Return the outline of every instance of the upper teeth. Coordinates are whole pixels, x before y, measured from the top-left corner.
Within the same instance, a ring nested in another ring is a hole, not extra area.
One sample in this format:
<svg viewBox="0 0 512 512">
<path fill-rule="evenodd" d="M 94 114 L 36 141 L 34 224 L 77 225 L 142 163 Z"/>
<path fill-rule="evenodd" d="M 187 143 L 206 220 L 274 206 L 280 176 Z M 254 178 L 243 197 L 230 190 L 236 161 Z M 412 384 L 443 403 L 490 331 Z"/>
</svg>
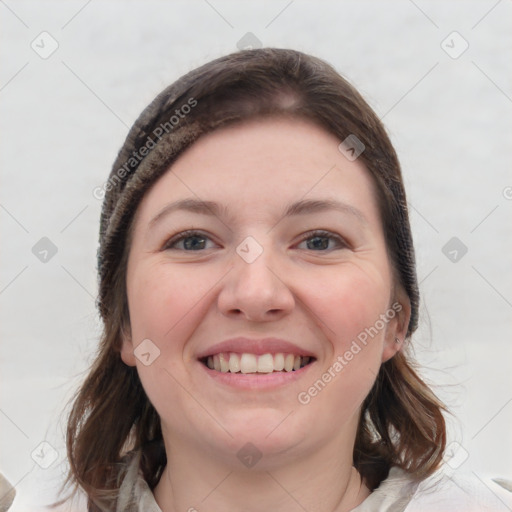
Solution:
<svg viewBox="0 0 512 512">
<path fill-rule="evenodd" d="M 271 373 L 275 371 L 288 371 L 297 370 L 304 366 L 310 362 L 310 357 L 291 354 L 278 353 L 274 354 L 269 353 L 261 355 L 257 355 L 249 353 L 220 353 L 213 356 L 208 356 L 206 363 L 209 368 L 225 373 L 229 372 L 234 373 Z"/>
</svg>

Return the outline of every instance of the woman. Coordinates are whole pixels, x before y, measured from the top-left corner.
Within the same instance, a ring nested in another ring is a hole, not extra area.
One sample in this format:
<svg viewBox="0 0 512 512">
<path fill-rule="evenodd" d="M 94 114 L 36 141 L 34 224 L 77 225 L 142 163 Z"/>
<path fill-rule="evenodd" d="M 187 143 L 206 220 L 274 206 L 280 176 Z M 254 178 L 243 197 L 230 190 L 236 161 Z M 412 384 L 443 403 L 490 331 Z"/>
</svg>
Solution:
<svg viewBox="0 0 512 512">
<path fill-rule="evenodd" d="M 106 182 L 98 251 L 100 292 L 98 304 L 105 326 L 97 359 L 76 398 L 68 423 L 69 481 L 86 491 L 90 511 L 267 510 L 350 511 L 405 510 L 419 483 L 436 472 L 442 460 L 446 435 L 441 403 L 414 370 L 407 346 L 418 322 L 418 293 L 412 240 L 400 168 L 396 154 L 377 116 L 352 86 L 323 61 L 293 50 L 267 49 L 242 51 L 216 60 L 194 70 L 166 89 L 148 106 L 133 126 Z"/>
</svg>

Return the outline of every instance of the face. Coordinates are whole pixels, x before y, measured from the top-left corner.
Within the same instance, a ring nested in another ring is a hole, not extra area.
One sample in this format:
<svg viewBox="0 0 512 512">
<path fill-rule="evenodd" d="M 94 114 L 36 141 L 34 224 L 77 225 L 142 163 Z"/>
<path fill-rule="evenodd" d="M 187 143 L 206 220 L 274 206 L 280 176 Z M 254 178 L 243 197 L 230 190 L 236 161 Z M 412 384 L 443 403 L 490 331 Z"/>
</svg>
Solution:
<svg viewBox="0 0 512 512">
<path fill-rule="evenodd" d="M 338 149 L 340 140 L 315 124 L 300 120 L 266 119 L 221 129 L 202 137 L 177 160 L 166 174 L 147 192 L 136 213 L 127 271 L 127 286 L 131 333 L 123 342 L 122 357 L 126 364 L 136 366 L 146 393 L 160 415 L 165 444 L 213 455 L 229 464 L 241 464 L 235 454 L 249 441 L 263 454 L 265 463 L 318 450 L 318 446 L 353 446 L 361 403 L 369 392 L 382 362 L 393 356 L 400 346 L 394 338 L 404 339 L 409 315 L 408 300 L 394 285 L 372 179 L 362 163 L 348 160 Z"/>
</svg>

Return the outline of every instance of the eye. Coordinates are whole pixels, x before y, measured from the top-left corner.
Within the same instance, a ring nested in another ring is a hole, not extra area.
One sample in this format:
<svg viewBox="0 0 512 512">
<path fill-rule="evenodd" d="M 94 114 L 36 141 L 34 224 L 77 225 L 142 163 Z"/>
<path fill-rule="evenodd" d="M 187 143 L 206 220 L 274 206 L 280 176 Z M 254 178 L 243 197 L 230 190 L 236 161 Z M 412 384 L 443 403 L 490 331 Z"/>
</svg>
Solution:
<svg viewBox="0 0 512 512">
<path fill-rule="evenodd" d="M 194 251 L 200 251 L 212 247 L 206 247 L 207 241 L 211 241 L 209 237 L 198 231 L 188 230 L 174 236 L 169 240 L 168 240 L 162 250 L 167 250 L 171 249 L 187 251 L 189 252 Z"/>
<path fill-rule="evenodd" d="M 327 231 L 319 230 L 306 233 L 302 236 L 301 243 L 302 245 L 306 241 L 307 249 L 319 252 L 326 252 L 331 250 L 347 248 L 348 244 L 339 236 Z"/>
</svg>

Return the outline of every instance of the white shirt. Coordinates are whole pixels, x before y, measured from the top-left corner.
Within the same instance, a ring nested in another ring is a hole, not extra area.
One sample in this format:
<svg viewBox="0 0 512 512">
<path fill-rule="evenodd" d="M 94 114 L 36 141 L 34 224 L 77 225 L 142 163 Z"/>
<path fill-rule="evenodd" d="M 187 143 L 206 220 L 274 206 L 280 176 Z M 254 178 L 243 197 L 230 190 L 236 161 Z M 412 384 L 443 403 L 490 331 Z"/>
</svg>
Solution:
<svg viewBox="0 0 512 512">
<path fill-rule="evenodd" d="M 512 501 L 476 477 L 471 477 L 454 472 L 440 470 L 436 474 L 419 484 L 413 481 L 406 472 L 397 467 L 392 467 L 388 476 L 364 501 L 350 512 L 510 512 L 512 508 Z M 162 512 L 155 500 L 152 492 L 143 477 L 139 468 L 140 452 L 136 452 L 128 464 L 128 469 L 121 486 L 116 512 Z"/>
</svg>

